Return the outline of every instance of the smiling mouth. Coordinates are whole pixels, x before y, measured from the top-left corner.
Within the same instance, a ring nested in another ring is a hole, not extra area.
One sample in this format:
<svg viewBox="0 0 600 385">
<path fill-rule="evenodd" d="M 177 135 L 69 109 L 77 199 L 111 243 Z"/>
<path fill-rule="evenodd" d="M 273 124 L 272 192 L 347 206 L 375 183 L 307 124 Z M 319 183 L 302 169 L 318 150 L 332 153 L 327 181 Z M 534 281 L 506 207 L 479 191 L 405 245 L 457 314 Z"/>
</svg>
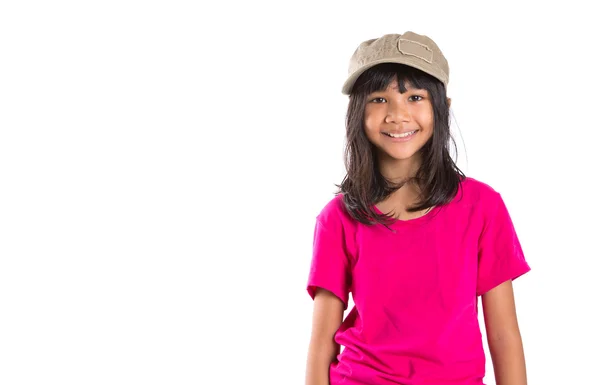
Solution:
<svg viewBox="0 0 600 385">
<path fill-rule="evenodd" d="M 419 130 L 415 130 L 401 134 L 393 134 L 384 132 L 383 134 L 393 138 L 405 138 L 410 136 L 417 132 Z"/>
</svg>

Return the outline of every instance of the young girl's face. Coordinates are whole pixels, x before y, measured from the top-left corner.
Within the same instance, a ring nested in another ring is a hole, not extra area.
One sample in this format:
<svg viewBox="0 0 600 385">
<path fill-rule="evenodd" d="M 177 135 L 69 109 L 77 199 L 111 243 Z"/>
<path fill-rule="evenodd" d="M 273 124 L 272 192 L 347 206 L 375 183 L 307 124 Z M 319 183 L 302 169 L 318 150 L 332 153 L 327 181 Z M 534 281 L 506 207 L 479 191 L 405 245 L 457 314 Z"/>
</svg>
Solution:
<svg viewBox="0 0 600 385">
<path fill-rule="evenodd" d="M 366 98 L 365 115 L 365 125 L 366 135 L 369 140 L 378 150 L 381 155 L 388 155 L 380 158 L 405 162 L 413 166 L 418 166 L 419 159 L 416 159 L 418 152 L 433 134 L 433 106 L 427 91 L 423 89 L 412 88 L 410 84 L 406 84 L 407 91 L 403 93 L 399 91 L 397 80 L 393 80 L 386 90 L 372 93 Z M 398 134 L 417 130 L 407 137 L 396 138 L 390 137 L 390 134 Z"/>
</svg>

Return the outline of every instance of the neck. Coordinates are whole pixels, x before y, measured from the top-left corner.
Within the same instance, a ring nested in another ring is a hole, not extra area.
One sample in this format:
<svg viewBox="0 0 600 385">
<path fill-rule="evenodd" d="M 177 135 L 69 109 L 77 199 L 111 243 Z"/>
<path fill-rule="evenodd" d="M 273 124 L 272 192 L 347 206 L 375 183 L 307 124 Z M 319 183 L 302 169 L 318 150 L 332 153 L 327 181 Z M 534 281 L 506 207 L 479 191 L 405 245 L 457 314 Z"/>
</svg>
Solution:
<svg viewBox="0 0 600 385">
<path fill-rule="evenodd" d="M 408 159 L 379 159 L 378 162 L 379 171 L 384 177 L 394 183 L 405 182 L 410 178 L 414 177 L 416 174 L 420 165 L 419 160 L 416 155 Z M 418 200 L 420 190 L 415 181 L 410 181 L 401 188 L 397 190 L 385 200 L 390 200 L 398 204 L 407 206 L 411 205 Z"/>
<path fill-rule="evenodd" d="M 415 176 L 419 168 L 420 164 L 419 160 L 414 158 L 407 159 L 378 159 L 378 167 L 381 174 L 387 179 L 395 183 L 407 180 Z"/>
</svg>

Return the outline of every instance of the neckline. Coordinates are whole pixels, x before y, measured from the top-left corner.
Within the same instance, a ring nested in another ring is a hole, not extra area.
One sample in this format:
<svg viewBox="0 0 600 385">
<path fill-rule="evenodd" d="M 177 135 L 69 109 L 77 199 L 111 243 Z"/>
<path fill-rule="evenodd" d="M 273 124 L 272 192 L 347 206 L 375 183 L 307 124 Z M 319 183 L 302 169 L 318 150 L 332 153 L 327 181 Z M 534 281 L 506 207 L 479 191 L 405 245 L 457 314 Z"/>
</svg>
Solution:
<svg viewBox="0 0 600 385">
<path fill-rule="evenodd" d="M 465 176 L 465 178 L 460 180 L 458 189 L 459 191 L 451 200 L 449 203 L 434 206 L 429 212 L 425 214 L 420 217 L 406 220 L 395 219 L 388 227 L 402 227 L 420 224 L 433 218 L 436 214 L 447 206 L 452 204 L 461 199 L 458 195 L 464 195 L 463 191 L 465 182 L 474 180 L 472 177 Z M 379 214 L 385 214 L 373 203 L 372 207 L 375 212 Z"/>
<path fill-rule="evenodd" d="M 439 205 L 433 207 L 430 211 L 423 215 L 419 217 L 405 220 L 398 219 L 394 219 L 394 222 L 390 226 L 404 226 L 416 224 L 420 224 L 420 223 L 430 219 L 434 215 L 443 208 Z M 373 203 L 372 207 L 376 213 L 381 214 L 385 214 Z"/>
</svg>

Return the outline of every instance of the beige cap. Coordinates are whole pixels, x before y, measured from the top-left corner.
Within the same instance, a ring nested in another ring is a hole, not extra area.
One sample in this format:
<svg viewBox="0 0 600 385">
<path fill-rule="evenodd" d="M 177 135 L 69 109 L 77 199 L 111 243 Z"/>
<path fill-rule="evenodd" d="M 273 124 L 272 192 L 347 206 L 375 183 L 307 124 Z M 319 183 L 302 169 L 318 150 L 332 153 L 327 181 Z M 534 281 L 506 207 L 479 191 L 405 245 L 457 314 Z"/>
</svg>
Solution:
<svg viewBox="0 0 600 385">
<path fill-rule="evenodd" d="M 449 79 L 449 69 L 448 62 L 435 42 L 427 36 L 408 31 L 403 34 L 387 34 L 379 38 L 367 40 L 360 44 L 350 59 L 348 78 L 343 85 L 342 93 L 346 95 L 350 93 L 355 82 L 362 73 L 375 65 L 383 63 L 398 63 L 413 67 L 431 75 L 438 79 L 447 87 Z"/>
</svg>

